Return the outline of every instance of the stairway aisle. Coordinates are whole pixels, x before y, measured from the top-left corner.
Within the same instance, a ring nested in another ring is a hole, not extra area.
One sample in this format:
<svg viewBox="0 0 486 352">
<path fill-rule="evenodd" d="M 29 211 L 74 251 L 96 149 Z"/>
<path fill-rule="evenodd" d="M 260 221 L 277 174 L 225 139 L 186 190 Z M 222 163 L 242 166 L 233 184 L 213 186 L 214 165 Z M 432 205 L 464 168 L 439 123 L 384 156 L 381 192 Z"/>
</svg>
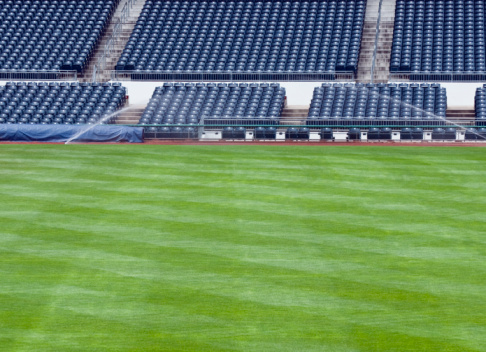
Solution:
<svg viewBox="0 0 486 352">
<path fill-rule="evenodd" d="M 118 116 L 117 117 L 114 122 L 111 123 L 115 124 L 129 124 L 133 125 L 138 123 L 146 107 L 147 106 L 137 106 L 130 109 L 128 110 L 123 112 Z"/>
<path fill-rule="evenodd" d="M 378 38 L 377 52 L 376 56 L 375 67 L 373 78 L 375 82 L 387 82 L 389 75 L 389 67 L 391 46 L 392 42 L 396 1 L 383 0 L 381 11 L 380 32 Z M 376 27 L 378 19 L 379 4 L 381 0 L 368 0 L 367 4 L 363 34 L 357 74 L 357 82 L 367 83 L 371 81 L 371 71 L 373 63 L 373 55 L 376 37 Z"/>
<path fill-rule="evenodd" d="M 104 70 L 97 70 L 97 81 L 101 82 L 105 82 L 111 79 L 109 71 L 113 70 L 133 30 L 145 3 L 145 0 L 137 0 L 131 9 L 128 19 L 122 26 L 121 34 L 116 38 L 112 52 L 108 56 L 106 60 L 106 66 Z M 105 49 L 105 46 L 111 37 L 115 26 L 121 15 L 125 1 L 121 1 L 116 10 L 111 22 L 108 27 L 86 69 L 83 74 L 77 76 L 81 82 L 92 82 L 94 67 L 98 64 L 98 60 L 102 57 Z"/>
</svg>

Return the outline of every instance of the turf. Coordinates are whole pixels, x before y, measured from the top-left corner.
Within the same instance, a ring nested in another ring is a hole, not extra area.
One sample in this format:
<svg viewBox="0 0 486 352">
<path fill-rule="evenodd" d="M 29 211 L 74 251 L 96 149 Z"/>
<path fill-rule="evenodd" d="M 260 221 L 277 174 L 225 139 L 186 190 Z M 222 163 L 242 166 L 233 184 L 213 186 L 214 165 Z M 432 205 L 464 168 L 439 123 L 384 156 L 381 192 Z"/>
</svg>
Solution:
<svg viewBox="0 0 486 352">
<path fill-rule="evenodd" d="M 485 148 L 314 147 L 87 145 L 0 145 L 0 351 L 434 351 L 486 351 L 486 215 L 486 152 Z"/>
</svg>

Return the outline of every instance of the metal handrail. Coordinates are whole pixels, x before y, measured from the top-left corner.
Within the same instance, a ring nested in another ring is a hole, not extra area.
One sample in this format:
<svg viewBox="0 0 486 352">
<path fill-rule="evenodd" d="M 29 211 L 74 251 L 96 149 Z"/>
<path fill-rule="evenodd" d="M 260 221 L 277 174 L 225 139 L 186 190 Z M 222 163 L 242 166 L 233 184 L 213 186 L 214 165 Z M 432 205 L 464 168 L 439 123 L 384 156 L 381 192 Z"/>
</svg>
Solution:
<svg viewBox="0 0 486 352">
<path fill-rule="evenodd" d="M 381 14 L 382 4 L 383 0 L 380 0 L 379 5 L 378 13 L 378 17 L 376 27 L 376 31 L 374 47 L 373 54 L 371 71 L 371 75 L 370 82 L 374 84 L 374 72 L 376 63 L 376 57 L 377 53 L 379 36 L 380 30 Z"/>
<path fill-rule="evenodd" d="M 65 81 L 76 81 L 77 79 L 78 72 L 74 70 L 8 70 L 2 69 L 0 72 L 0 80 L 43 80 L 50 81 L 48 80 Z"/>
<path fill-rule="evenodd" d="M 445 72 L 423 71 L 416 72 L 408 71 L 391 71 L 389 77 L 389 81 L 399 81 L 403 82 L 410 81 L 423 81 L 446 82 L 453 82 L 457 81 L 470 82 L 484 82 L 486 79 L 486 71 L 454 72 Z"/>
<path fill-rule="evenodd" d="M 143 125 L 139 124 L 116 124 L 121 126 L 142 127 L 195 127 L 193 128 L 202 127 L 212 128 L 227 127 L 240 127 L 251 128 L 264 127 L 287 128 L 295 127 L 296 128 L 343 128 L 347 129 L 352 128 L 393 128 L 397 129 L 408 128 L 423 128 L 427 129 L 438 128 L 448 127 L 444 124 L 430 125 L 397 125 L 393 124 L 381 125 L 374 124 L 368 125 L 347 125 L 343 124 L 337 125 L 306 125 L 302 124 L 296 125 L 281 125 L 263 124 L 259 125 L 231 124 L 219 124 L 215 125 L 199 124 L 147 124 Z M 484 127 L 476 125 L 469 124 L 461 126 L 466 128 L 475 127 Z M 461 128 L 453 126 L 448 126 L 460 130 Z"/>
<path fill-rule="evenodd" d="M 96 63 L 94 67 L 93 78 L 94 83 L 97 79 L 97 71 L 104 71 L 106 67 L 106 63 L 107 59 L 110 55 L 114 48 L 116 42 L 122 30 L 123 25 L 127 22 L 130 16 L 130 11 L 133 6 L 138 0 L 126 0 L 122 8 L 120 16 L 114 26 L 113 31 L 110 37 L 105 45 L 103 53 Z"/>
<path fill-rule="evenodd" d="M 239 72 L 233 71 L 229 72 L 201 71 L 182 71 L 178 72 L 170 71 L 123 71 L 111 70 L 111 80 L 116 81 L 147 80 L 164 81 L 261 81 L 332 81 L 336 80 L 343 81 L 355 81 L 355 71 L 339 72 L 292 72 L 270 71 L 248 72 Z"/>
</svg>

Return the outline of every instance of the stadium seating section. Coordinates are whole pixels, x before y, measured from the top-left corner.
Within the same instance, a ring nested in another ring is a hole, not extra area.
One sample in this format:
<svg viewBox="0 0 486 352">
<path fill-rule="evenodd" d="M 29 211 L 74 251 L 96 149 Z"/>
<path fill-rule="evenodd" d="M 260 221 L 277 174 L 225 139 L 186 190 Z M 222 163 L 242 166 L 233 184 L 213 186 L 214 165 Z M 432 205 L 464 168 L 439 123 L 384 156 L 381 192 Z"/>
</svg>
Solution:
<svg viewBox="0 0 486 352">
<path fill-rule="evenodd" d="M 482 141 L 486 140 L 486 128 L 468 128 L 465 133 L 465 140 L 477 140 Z"/>
<path fill-rule="evenodd" d="M 206 124 L 217 124 L 224 120 L 228 123 L 237 124 L 259 123 L 264 124 L 273 121 L 277 123 L 284 105 L 285 95 L 285 89 L 280 87 L 279 83 L 265 84 L 249 84 L 243 83 L 239 84 L 211 83 L 207 84 L 201 83 L 164 83 L 162 87 L 157 87 L 141 118 L 139 123 L 143 125 L 156 124 L 198 124 L 202 118 Z"/>
<path fill-rule="evenodd" d="M 483 0 L 397 0 L 392 49 L 390 67 L 391 71 L 422 72 L 486 72 L 485 44 L 485 5 Z"/>
<path fill-rule="evenodd" d="M 148 0 L 145 5 L 132 34 L 116 66 L 116 70 L 127 70 L 174 72 L 319 72 L 355 71 L 357 67 L 366 5 L 366 0 L 291 0 L 287 1 L 261 0 L 214 1 Z"/>
<path fill-rule="evenodd" d="M 484 84 L 482 88 L 477 88 L 475 98 L 475 104 L 476 124 L 479 126 L 486 126 L 486 84 Z"/>
<path fill-rule="evenodd" d="M 376 124 L 402 121 L 409 124 L 415 120 L 418 125 L 428 121 L 434 124 L 440 124 L 446 116 L 447 99 L 445 88 L 441 88 L 439 84 L 409 84 L 383 83 L 377 84 L 325 83 L 320 87 L 315 88 L 308 115 L 308 124 L 314 125 L 318 123 L 331 125 L 334 120 L 337 125 L 347 121 L 351 124 Z"/>
<path fill-rule="evenodd" d="M 111 114 L 124 105 L 126 100 L 126 89 L 118 83 L 61 83 L 57 82 L 45 83 L 7 82 L 6 86 L 0 86 L 0 123 L 39 124 L 76 124 L 95 123 L 104 117 Z"/>
<path fill-rule="evenodd" d="M 2 72 L 15 71 L 40 71 L 73 70 L 82 72 L 86 66 L 104 30 L 107 26 L 119 0 L 0 0 L 0 77 Z"/>
</svg>

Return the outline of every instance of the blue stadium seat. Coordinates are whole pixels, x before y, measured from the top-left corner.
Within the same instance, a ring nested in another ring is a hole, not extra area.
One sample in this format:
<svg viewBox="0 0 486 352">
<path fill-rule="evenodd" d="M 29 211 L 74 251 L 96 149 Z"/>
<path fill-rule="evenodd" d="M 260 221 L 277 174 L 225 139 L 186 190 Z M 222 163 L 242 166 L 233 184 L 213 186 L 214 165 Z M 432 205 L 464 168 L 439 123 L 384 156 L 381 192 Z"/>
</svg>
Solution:
<svg viewBox="0 0 486 352">
<path fill-rule="evenodd" d="M 434 72 L 474 73 L 486 71 L 485 50 L 485 22 L 484 1 L 466 0 L 414 0 L 396 0 L 396 6 L 393 41 L 391 52 L 390 71 L 419 72 L 423 73 Z"/>
<path fill-rule="evenodd" d="M 161 86 L 156 88 L 139 122 L 141 124 L 191 124 L 196 125 L 204 120 L 205 124 L 219 124 L 223 121 L 227 124 L 247 124 L 251 121 L 255 123 L 267 124 L 271 122 L 277 124 L 283 108 L 286 93 L 284 88 L 277 84 L 245 84 L 241 85 L 220 83 L 197 84 L 165 83 Z"/>
<path fill-rule="evenodd" d="M 363 28 L 366 0 L 320 1 L 315 0 L 271 1 L 260 2 L 256 0 L 218 1 L 205 2 L 198 1 L 171 0 L 173 1 L 147 1 L 140 15 L 133 31 L 114 69 L 125 71 L 136 70 L 158 72 L 320 72 L 356 71 Z"/>
<path fill-rule="evenodd" d="M 338 83 L 333 84 L 325 83 L 319 87 L 315 87 L 308 114 L 308 124 L 316 124 L 319 120 L 326 121 L 330 118 L 344 120 L 354 119 L 361 120 L 368 120 L 374 122 L 380 122 L 403 120 L 413 120 L 420 124 L 424 121 L 435 123 L 444 119 L 446 115 L 447 103 L 446 89 L 437 84 L 402 84 L 398 85 L 393 83 L 368 84 L 364 85 L 354 84 L 343 85 Z M 486 99 L 484 103 L 486 118 Z"/>
<path fill-rule="evenodd" d="M 0 0 L 0 74 L 10 71 L 44 71 L 69 70 L 83 71 L 92 55 L 120 0 L 76 1 L 54 0 L 37 0 L 33 1 L 17 0 Z"/>
<path fill-rule="evenodd" d="M 486 84 L 482 86 L 484 87 L 477 88 L 475 96 L 475 105 L 476 125 L 479 126 L 486 126 Z"/>
<path fill-rule="evenodd" d="M 119 85 L 104 84 L 100 86 L 90 83 L 79 85 L 75 84 L 69 85 L 57 82 L 46 83 L 24 82 L 8 82 L 0 91 L 0 123 L 25 124 L 93 124 L 122 108 L 126 103 L 126 88 Z M 111 121 L 103 121 L 107 123 Z"/>
</svg>

